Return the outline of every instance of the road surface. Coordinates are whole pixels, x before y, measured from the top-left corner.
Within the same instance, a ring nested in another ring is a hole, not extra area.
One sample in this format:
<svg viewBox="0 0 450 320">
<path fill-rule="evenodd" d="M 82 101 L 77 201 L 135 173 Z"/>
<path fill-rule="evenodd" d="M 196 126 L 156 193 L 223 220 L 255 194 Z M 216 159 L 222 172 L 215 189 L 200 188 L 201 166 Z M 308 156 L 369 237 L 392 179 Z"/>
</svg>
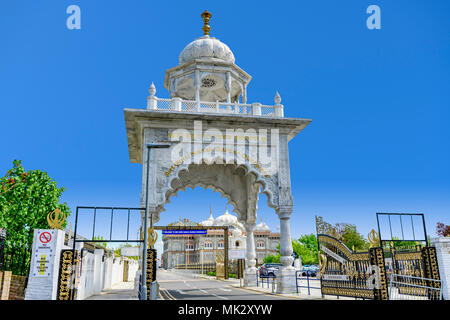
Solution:
<svg viewBox="0 0 450 320">
<path fill-rule="evenodd" d="M 231 284 L 236 282 L 223 281 L 211 279 L 196 278 L 194 275 L 187 273 L 166 271 L 162 269 L 158 269 L 157 274 L 157 279 L 160 286 L 160 295 L 159 299 L 170 300 L 219 300 L 223 301 L 230 300 L 280 300 L 287 299 L 279 296 L 255 292 L 250 290 L 232 287 Z"/>
</svg>

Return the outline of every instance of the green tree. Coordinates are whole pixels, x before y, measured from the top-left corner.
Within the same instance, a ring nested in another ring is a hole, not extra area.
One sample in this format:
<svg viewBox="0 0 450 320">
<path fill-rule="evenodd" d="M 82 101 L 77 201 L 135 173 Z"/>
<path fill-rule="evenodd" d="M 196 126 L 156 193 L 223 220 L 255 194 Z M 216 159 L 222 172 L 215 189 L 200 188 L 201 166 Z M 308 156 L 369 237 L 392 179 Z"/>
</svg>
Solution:
<svg viewBox="0 0 450 320">
<path fill-rule="evenodd" d="M 95 242 L 100 246 L 101 246 L 106 249 L 107 247 L 107 243 L 105 242 Z M 94 240 L 106 240 L 102 237 L 104 236 L 95 236 L 91 239 Z M 96 244 L 94 243 L 93 243 L 94 245 Z"/>
<path fill-rule="evenodd" d="M 318 264 L 318 244 L 316 235 L 312 234 L 307 234 L 300 237 L 297 241 L 293 240 L 292 245 L 293 243 L 293 248 L 299 258 L 300 256 L 303 264 Z"/>
<path fill-rule="evenodd" d="M 394 236 L 392 239 L 397 241 L 393 241 L 394 248 L 397 250 L 415 249 L 416 245 L 420 244 L 420 242 L 412 241 L 398 241 L 400 240 L 399 238 Z"/>
<path fill-rule="evenodd" d="M 358 233 L 355 225 L 347 224 L 343 230 L 341 236 L 341 240 L 348 248 L 352 250 L 354 248 L 356 251 L 361 250 L 366 250 L 369 248 L 369 244 L 367 240 L 359 233 Z"/>
<path fill-rule="evenodd" d="M 19 160 L 13 160 L 13 168 L 8 170 L 5 176 L 0 178 L 0 227 L 6 229 L 8 233 L 8 240 L 12 242 L 31 245 L 32 241 L 34 228 L 49 228 L 47 220 L 47 214 L 58 208 L 69 217 L 70 210 L 66 203 L 60 203 L 60 198 L 65 188 L 58 188 L 56 183 L 47 173 L 40 170 L 29 170 L 27 173 Z"/>
<path fill-rule="evenodd" d="M 313 234 L 302 235 L 298 240 L 292 240 L 292 244 L 293 250 L 297 255 L 297 257 L 301 257 L 302 261 L 302 264 L 318 264 L 317 243 L 317 237 Z M 264 258 L 263 263 L 279 263 L 281 255 L 278 253 L 275 255 L 269 255 Z M 279 252 L 280 246 L 278 245 L 277 249 Z"/>
<path fill-rule="evenodd" d="M 263 260 L 264 263 L 280 263 L 280 254 L 278 253 L 279 254 L 275 255 L 270 254 L 266 256 Z"/>
</svg>

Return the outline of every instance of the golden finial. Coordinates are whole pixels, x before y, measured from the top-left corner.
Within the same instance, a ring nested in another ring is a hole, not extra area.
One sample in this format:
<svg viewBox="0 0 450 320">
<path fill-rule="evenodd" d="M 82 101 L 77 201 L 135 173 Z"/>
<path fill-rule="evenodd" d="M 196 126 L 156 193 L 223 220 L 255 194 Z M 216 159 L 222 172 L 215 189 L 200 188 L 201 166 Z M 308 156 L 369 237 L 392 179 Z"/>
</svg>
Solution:
<svg viewBox="0 0 450 320">
<path fill-rule="evenodd" d="M 47 220 L 49 225 L 51 229 L 60 229 L 64 223 L 66 219 L 67 218 L 66 213 L 63 212 L 58 208 L 57 207 L 54 211 L 50 212 L 47 216 Z"/>
<path fill-rule="evenodd" d="M 204 35 L 205 35 L 209 36 L 210 29 L 211 29 L 209 25 L 209 21 L 212 16 L 212 14 L 206 10 L 201 14 L 201 16 L 204 21 L 204 25 L 202 29 L 204 31 Z"/>
<path fill-rule="evenodd" d="M 153 247 L 157 240 L 158 236 L 157 231 L 152 228 L 148 228 L 148 235 L 149 239 L 148 240 L 148 244 L 149 248 L 153 248 Z"/>
<path fill-rule="evenodd" d="M 380 242 L 379 236 L 377 232 L 373 229 L 372 229 L 368 235 L 369 243 L 370 241 L 370 246 L 371 248 L 376 247 L 378 247 Z"/>
</svg>

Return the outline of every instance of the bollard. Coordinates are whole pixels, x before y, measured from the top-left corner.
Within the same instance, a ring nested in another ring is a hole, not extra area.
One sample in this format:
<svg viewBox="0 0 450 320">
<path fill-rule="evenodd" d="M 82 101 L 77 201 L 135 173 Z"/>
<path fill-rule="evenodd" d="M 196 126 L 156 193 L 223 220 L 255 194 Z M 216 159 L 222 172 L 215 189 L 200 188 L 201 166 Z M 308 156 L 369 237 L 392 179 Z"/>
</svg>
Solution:
<svg viewBox="0 0 450 320">
<path fill-rule="evenodd" d="M 150 300 L 157 300 L 159 289 L 159 285 L 157 281 L 153 281 L 150 285 Z"/>
</svg>

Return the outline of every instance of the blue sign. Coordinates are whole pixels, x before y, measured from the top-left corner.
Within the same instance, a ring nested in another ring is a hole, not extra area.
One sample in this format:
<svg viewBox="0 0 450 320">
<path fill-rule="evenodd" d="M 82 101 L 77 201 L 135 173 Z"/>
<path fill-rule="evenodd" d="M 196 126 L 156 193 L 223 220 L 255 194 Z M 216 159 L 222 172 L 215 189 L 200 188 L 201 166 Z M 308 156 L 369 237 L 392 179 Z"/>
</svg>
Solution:
<svg viewBox="0 0 450 320">
<path fill-rule="evenodd" d="M 207 230 L 205 229 L 203 230 L 162 230 L 162 234 L 165 235 L 170 235 L 187 234 L 207 234 Z"/>
</svg>

